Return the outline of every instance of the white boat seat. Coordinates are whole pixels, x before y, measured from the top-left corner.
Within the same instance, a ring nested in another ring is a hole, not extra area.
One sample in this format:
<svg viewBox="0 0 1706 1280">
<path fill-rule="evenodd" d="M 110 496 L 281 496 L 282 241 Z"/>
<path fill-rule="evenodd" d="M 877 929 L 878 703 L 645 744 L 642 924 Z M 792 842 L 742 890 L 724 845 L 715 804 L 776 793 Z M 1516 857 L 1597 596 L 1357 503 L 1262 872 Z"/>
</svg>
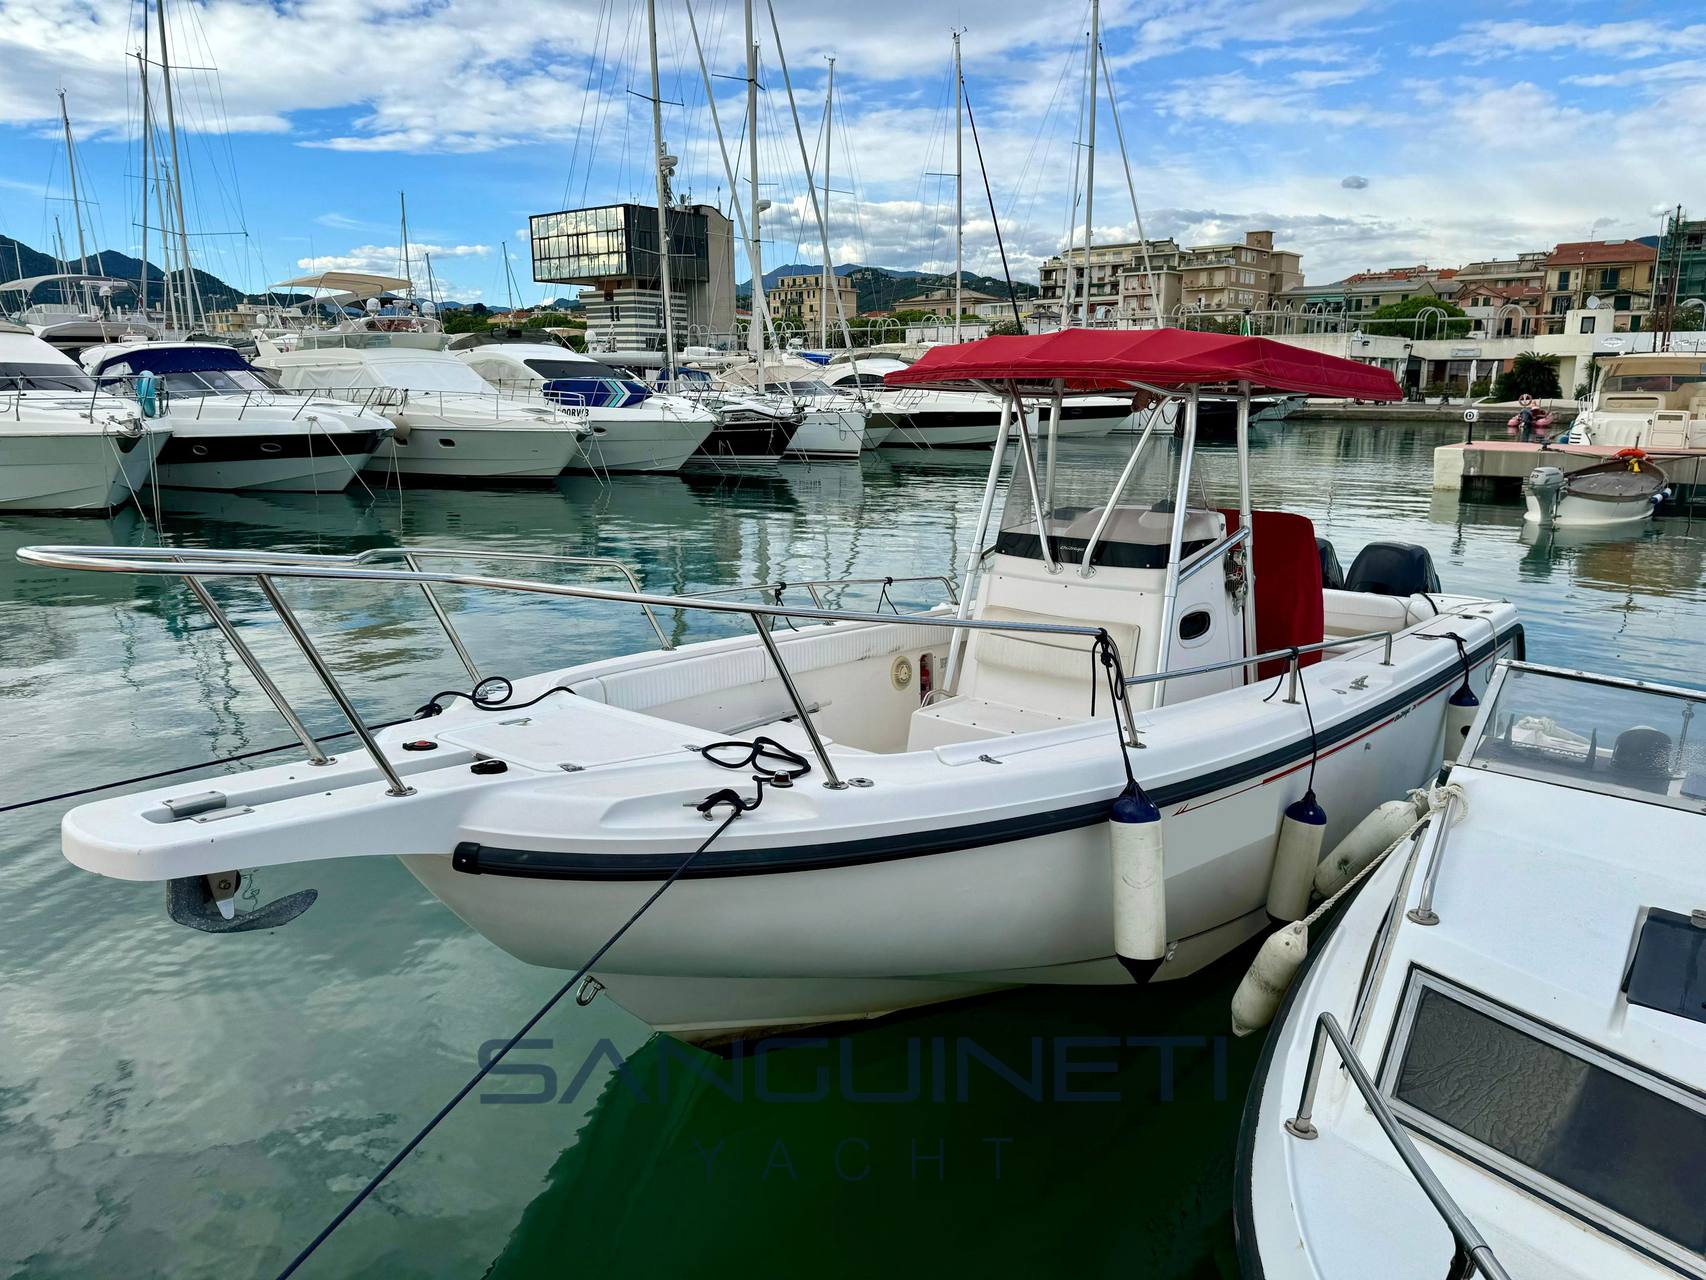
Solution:
<svg viewBox="0 0 1706 1280">
<path fill-rule="evenodd" d="M 640 711 L 760 685 L 778 679 L 765 651 L 755 643 L 750 649 L 724 649 L 689 657 L 661 653 L 645 664 L 598 678 L 597 696 L 609 705 Z M 789 670 L 797 681 L 812 672 L 914 649 L 945 648 L 945 632 L 938 628 L 908 624 L 893 630 L 871 626 L 833 627 L 813 636 L 795 637 L 781 627 L 774 633 Z"/>
<path fill-rule="evenodd" d="M 1031 708 L 970 696 L 958 696 L 936 702 L 913 713 L 907 747 L 909 751 L 929 750 L 954 743 L 992 739 L 1080 723 L 1089 718 L 1059 715 Z"/>
</svg>

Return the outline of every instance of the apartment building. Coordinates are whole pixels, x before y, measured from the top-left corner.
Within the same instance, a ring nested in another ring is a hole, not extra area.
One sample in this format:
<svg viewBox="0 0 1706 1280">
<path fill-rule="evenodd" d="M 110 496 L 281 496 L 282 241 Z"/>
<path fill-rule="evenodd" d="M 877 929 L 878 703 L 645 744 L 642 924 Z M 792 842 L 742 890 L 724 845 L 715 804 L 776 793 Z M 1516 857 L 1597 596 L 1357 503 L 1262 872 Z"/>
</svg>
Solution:
<svg viewBox="0 0 1706 1280">
<path fill-rule="evenodd" d="M 1273 231 L 1248 231 L 1242 240 L 1181 248 L 1172 238 L 1093 246 L 1089 258 L 1090 317 L 1133 325 L 1151 321 L 1157 304 L 1170 321 L 1181 311 L 1223 319 L 1270 308 L 1276 295 L 1302 282 L 1299 253 L 1275 248 Z M 1069 294 L 1080 306 L 1085 277 L 1085 256 L 1082 248 L 1045 260 L 1041 268 L 1042 303 L 1062 308 Z"/>
<path fill-rule="evenodd" d="M 1678 321 L 1690 324 L 1706 320 L 1706 220 L 1689 220 L 1682 218 L 1680 210 L 1668 216 L 1665 231 L 1661 238 L 1655 272 L 1654 311 L 1669 308 Z"/>
<path fill-rule="evenodd" d="M 774 320 L 789 320 L 808 329 L 816 329 L 825 315 L 830 326 L 838 325 L 842 317 L 851 320 L 859 314 L 856 288 L 841 277 L 832 277 L 831 291 L 825 294 L 821 272 L 778 277 L 766 290 L 766 302 Z"/>
<path fill-rule="evenodd" d="M 954 312 L 954 290 L 950 287 L 940 287 L 897 300 L 893 305 L 894 312 L 917 311 L 952 319 Z M 960 299 L 962 314 L 991 319 L 1012 319 L 1012 306 L 1008 299 L 961 286 Z"/>
<path fill-rule="evenodd" d="M 1573 242 L 1559 244 L 1546 259 L 1543 331 L 1556 334 L 1564 331 L 1566 312 L 1602 308 L 1612 312 L 1615 331 L 1640 330 L 1651 307 L 1657 250 L 1653 245 L 1637 240 Z"/>
<path fill-rule="evenodd" d="M 1527 336 L 1537 332 L 1542 311 L 1548 252 L 1538 251 L 1520 254 L 1515 258 L 1472 261 L 1458 270 L 1456 277 L 1458 288 L 1454 301 L 1491 336 Z"/>
</svg>

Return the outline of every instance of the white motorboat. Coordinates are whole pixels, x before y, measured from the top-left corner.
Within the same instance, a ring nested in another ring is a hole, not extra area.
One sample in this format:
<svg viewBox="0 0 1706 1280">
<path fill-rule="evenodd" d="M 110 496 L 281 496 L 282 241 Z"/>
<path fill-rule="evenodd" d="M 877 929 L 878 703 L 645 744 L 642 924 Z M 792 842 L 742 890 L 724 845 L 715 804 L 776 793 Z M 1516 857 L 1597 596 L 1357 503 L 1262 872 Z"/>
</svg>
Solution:
<svg viewBox="0 0 1706 1280">
<path fill-rule="evenodd" d="M 762 367 L 755 363 L 726 365 L 718 373 L 718 383 L 743 397 L 774 397 L 800 414 L 802 423 L 785 450 L 784 457 L 815 461 L 856 460 L 862 453 L 878 447 L 893 430 L 885 419 L 874 419 L 855 395 L 832 388 L 821 379 L 821 368 L 803 361 L 767 358 Z"/>
<path fill-rule="evenodd" d="M 446 347 L 439 332 L 382 331 L 304 331 L 290 351 L 261 338 L 256 365 L 275 376 L 286 389 L 326 395 L 378 411 L 391 422 L 395 431 L 372 455 L 368 471 L 415 481 L 476 480 L 494 482 L 553 480 L 581 457 L 581 440 L 588 434 L 586 409 L 562 405 L 528 404 L 503 396 Z"/>
<path fill-rule="evenodd" d="M 331 398 L 286 393 L 226 344 L 206 341 L 144 341 L 93 346 L 84 350 L 80 360 L 91 374 L 118 393 L 154 398 L 160 423 L 172 433 L 158 460 L 154 482 L 172 488 L 229 490 L 258 489 L 289 492 L 339 492 L 350 484 L 392 432 L 391 423 L 378 414 Z"/>
<path fill-rule="evenodd" d="M 1342 906 L 1324 944 L 1312 947 L 1264 1047 L 1243 1117 L 1235 1222 L 1244 1276 L 1272 1280 L 1434 1280 L 1441 1275 L 1522 1280 L 1630 1280 L 1706 1273 L 1706 902 L 1699 860 L 1706 843 L 1706 760 L 1695 720 L 1706 710 L 1706 692 L 1517 663 L 1502 663 L 1425 830 L 1396 842 Z"/>
<path fill-rule="evenodd" d="M 1566 439 L 1571 443 L 1647 449 L 1706 449 L 1706 353 L 1657 352 L 1605 358 L 1599 361 L 1598 379 L 1591 404 L 1578 414 Z"/>
<path fill-rule="evenodd" d="M 1380 572 L 1381 550 L 1365 549 L 1351 575 L 1371 591 L 1324 589 L 1315 534 L 1306 518 L 1251 510 L 1246 433 L 1240 433 L 1241 479 L 1227 511 L 1192 503 L 1197 395 L 1240 385 L 1397 399 L 1397 383 L 1380 369 L 1258 341 L 1242 362 L 1217 362 L 1222 336 L 1193 333 L 1195 382 L 1168 381 L 1170 365 L 1144 363 L 1141 347 L 1076 379 L 1105 394 L 1149 390 L 1184 399 L 1179 467 L 1159 502 L 1137 492 L 1152 435 L 1138 439 L 1116 477 L 1097 451 L 1076 477 L 1063 456 L 1046 473 L 1030 412 L 1005 415 L 957 599 L 927 613 L 858 613 L 725 595 L 682 597 L 419 569 L 422 554 L 399 549 L 349 558 L 215 551 L 25 548 L 30 563 L 211 578 L 255 576 L 277 609 L 293 577 L 435 584 L 602 601 L 608 606 L 744 616 L 755 634 L 661 647 L 507 681 L 463 653 L 471 690 L 425 707 L 417 722 L 370 733 L 293 616 L 288 625 L 365 742 L 365 751 L 84 804 L 64 820 L 64 852 L 77 866 L 120 879 L 172 881 L 180 914 L 216 928 L 261 927 L 293 912 L 288 902 L 218 924 L 204 878 L 259 865 L 394 854 L 453 911 L 505 950 L 535 964 L 576 968 L 667 878 L 671 887 L 594 974 L 616 1001 L 651 1024 L 691 1038 L 864 1017 L 1024 983 L 1114 983 L 1187 974 L 1265 928 L 1281 817 L 1308 798 L 1332 837 L 1400 787 L 1422 785 L 1440 764 L 1448 694 L 1463 677 L 1455 635 L 1476 685 L 1497 654 L 1521 649 L 1521 627 L 1510 604 L 1439 592 L 1421 548 L 1395 558 L 1410 569 Z M 903 375 L 913 385 L 956 387 L 987 379 L 1046 405 L 1069 365 L 982 359 L 982 342 L 935 350 Z M 1139 782 L 1155 808 L 1136 846 L 1109 818 L 1138 806 Z M 1011 443 L 1017 480 L 999 531 L 993 516 Z"/>
<path fill-rule="evenodd" d="M 111 511 L 128 502 L 148 484 L 155 461 L 171 435 L 167 428 L 145 419 L 135 401 L 102 391 L 92 378 L 69 358 L 24 327 L 0 322 L 0 511 Z"/>
<path fill-rule="evenodd" d="M 906 369 L 909 363 L 889 356 L 856 356 L 830 365 L 825 381 L 835 389 L 859 389 L 871 397 L 870 416 L 891 428 L 879 447 L 897 449 L 952 449 L 993 447 L 999 434 L 1002 397 L 987 390 L 945 390 L 923 387 L 894 388 L 885 382 L 886 375 Z M 1128 398 L 1103 396 L 1074 396 L 1061 402 L 1059 438 L 1098 438 L 1128 427 L 1134 418 Z"/>
<path fill-rule="evenodd" d="M 656 391 L 627 373 L 564 347 L 543 342 L 487 341 L 461 345 L 461 338 L 452 338 L 450 347 L 479 375 L 503 393 L 516 393 L 539 403 L 564 404 L 585 409 L 590 432 L 574 469 L 598 472 L 666 472 L 678 470 L 699 448 L 717 426 L 715 414 L 688 398 Z"/>
<path fill-rule="evenodd" d="M 61 273 L 0 282 L 0 308 L 9 320 L 32 331 L 50 345 L 75 359 L 88 346 L 119 341 L 148 339 L 158 335 L 158 325 L 143 312 L 120 310 L 113 301 L 116 296 L 136 290 L 133 282 L 87 273 Z"/>
<path fill-rule="evenodd" d="M 1545 465 L 1534 468 L 1524 481 L 1525 522 L 1562 527 L 1589 527 L 1632 524 L 1648 520 L 1664 497 L 1668 481 L 1664 472 L 1639 449 L 1628 449 L 1616 459 L 1568 473 L 1558 466 Z"/>
</svg>

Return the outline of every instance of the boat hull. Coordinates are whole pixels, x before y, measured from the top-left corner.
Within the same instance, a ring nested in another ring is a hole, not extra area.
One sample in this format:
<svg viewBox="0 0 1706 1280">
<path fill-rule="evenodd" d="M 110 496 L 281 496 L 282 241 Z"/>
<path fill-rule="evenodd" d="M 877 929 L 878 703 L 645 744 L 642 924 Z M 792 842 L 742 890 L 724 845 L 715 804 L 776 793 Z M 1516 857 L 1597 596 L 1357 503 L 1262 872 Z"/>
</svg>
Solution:
<svg viewBox="0 0 1706 1280">
<path fill-rule="evenodd" d="M 0 468 L 0 510 L 20 512 L 83 511 L 105 513 L 120 507 L 148 485 L 155 460 L 170 437 L 163 428 L 151 428 L 139 435 L 93 430 L 58 432 L 0 431 L 4 463 Z"/>
<path fill-rule="evenodd" d="M 590 435 L 585 440 L 579 456 L 569 466 L 572 471 L 631 473 L 673 472 L 679 470 L 709 437 L 716 425 L 711 420 L 647 417 L 619 412 L 604 414 L 589 412 Z"/>
<path fill-rule="evenodd" d="M 374 451 L 365 469 L 371 473 L 419 481 L 476 480 L 492 482 L 551 480 L 564 472 L 581 454 L 579 433 L 567 427 L 473 424 L 429 416 L 397 415 L 395 434 Z"/>
<path fill-rule="evenodd" d="M 858 409 L 828 408 L 813 408 L 806 410 L 802 424 L 789 443 L 784 457 L 810 460 L 855 460 L 865 451 L 866 415 Z"/>
<path fill-rule="evenodd" d="M 289 431 L 204 428 L 191 424 L 174 427 L 172 437 L 160 453 L 156 474 L 159 485 L 172 488 L 230 491 L 255 489 L 279 492 L 340 492 L 351 483 L 385 441 L 388 430 L 329 431 L 306 429 Z"/>
</svg>

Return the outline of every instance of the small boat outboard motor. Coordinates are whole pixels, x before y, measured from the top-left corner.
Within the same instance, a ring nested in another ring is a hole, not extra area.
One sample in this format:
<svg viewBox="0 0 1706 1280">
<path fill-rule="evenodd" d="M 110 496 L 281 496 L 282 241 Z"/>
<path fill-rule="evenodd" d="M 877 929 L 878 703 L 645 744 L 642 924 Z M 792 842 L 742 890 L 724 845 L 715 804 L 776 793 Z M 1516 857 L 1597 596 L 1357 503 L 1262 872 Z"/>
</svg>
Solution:
<svg viewBox="0 0 1706 1280">
<path fill-rule="evenodd" d="M 1533 469 L 1524 482 L 1525 494 L 1541 525 L 1554 524 L 1558 508 L 1565 491 L 1566 477 L 1562 469 L 1555 466 L 1541 466 Z"/>
<path fill-rule="evenodd" d="M 1419 545 L 1383 541 L 1370 543 L 1362 548 L 1345 575 L 1345 589 L 1373 594 L 1406 597 L 1420 593 L 1438 593 L 1442 589 L 1428 549 Z"/>
</svg>

